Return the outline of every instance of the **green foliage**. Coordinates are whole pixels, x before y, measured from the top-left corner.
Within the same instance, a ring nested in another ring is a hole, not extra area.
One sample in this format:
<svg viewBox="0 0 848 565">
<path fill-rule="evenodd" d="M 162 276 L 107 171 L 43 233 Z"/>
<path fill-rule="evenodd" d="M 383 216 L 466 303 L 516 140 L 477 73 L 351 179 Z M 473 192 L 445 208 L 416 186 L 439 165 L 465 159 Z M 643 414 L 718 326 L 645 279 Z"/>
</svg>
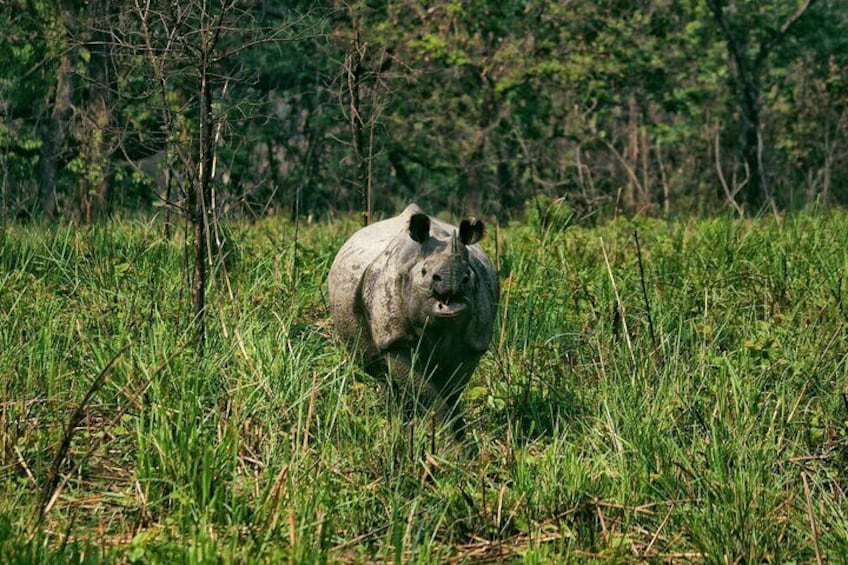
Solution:
<svg viewBox="0 0 848 565">
<path fill-rule="evenodd" d="M 164 240 L 158 221 L 125 220 L 92 227 L 10 226 L 0 245 L 0 373 L 7 376 L 0 385 L 0 552 L 11 561 L 120 562 L 434 561 L 496 559 L 548 562 L 581 559 L 809 562 L 815 559 L 809 515 L 815 516 L 822 558 L 840 560 L 848 538 L 848 502 L 842 489 L 848 462 L 848 417 L 844 402 L 848 247 L 845 212 L 812 213 L 746 222 L 720 218 L 704 221 L 624 220 L 587 227 L 560 201 L 541 198 L 528 209 L 530 222 L 492 230 L 484 243 L 501 273 L 502 289 L 496 339 L 466 391 L 471 439 L 461 445 L 426 415 L 405 425 L 401 408 L 391 403 L 381 381 L 363 374 L 331 335 L 324 279 L 335 252 L 358 224 L 354 217 L 330 224 L 300 226 L 296 248 L 293 225 L 275 218 L 226 226 L 237 252 L 215 274 L 211 288 L 206 358 L 194 357 L 183 243 Z M 34 511 L 66 423 L 99 372 L 126 347 L 87 406 L 60 472 L 60 490 L 42 525 L 34 525 Z M 633 235 L 638 229 L 648 303 L 644 299 Z"/>
<path fill-rule="evenodd" d="M 563 198 L 555 199 L 544 195 L 540 195 L 526 203 L 527 214 L 525 220 L 528 226 L 537 230 L 542 233 L 549 229 L 554 229 L 558 231 L 563 231 L 573 224 L 575 219 L 574 213 L 570 207 Z"/>
<path fill-rule="evenodd" d="M 429 208 L 519 217 L 525 202 L 540 194 L 551 198 L 570 197 L 578 210 L 623 212 L 629 215 L 660 212 L 715 212 L 750 199 L 750 162 L 755 154 L 778 207 L 793 210 L 815 201 L 845 203 L 848 174 L 846 6 L 833 0 L 815 2 L 783 37 L 781 29 L 798 8 L 798 2 L 723 2 L 726 26 L 719 25 L 705 0 L 604 1 L 559 3 L 531 0 L 421 3 L 403 2 L 271 2 L 260 9 L 240 4 L 224 10 L 218 51 L 210 61 L 216 137 L 216 191 L 227 210 L 256 217 L 277 210 L 312 215 L 362 208 L 362 192 L 369 186 L 376 211 L 393 211 L 414 198 Z M 3 203 L 8 216 L 36 208 L 39 183 L 49 176 L 43 158 L 56 160 L 58 200 L 70 217 L 85 218 L 89 209 L 148 208 L 154 193 L 164 194 L 163 170 L 171 172 L 173 196 L 179 199 L 196 172 L 199 43 L 220 9 L 178 11 L 162 0 L 150 2 L 147 23 L 138 9 L 88 3 L 8 2 L 0 9 L 0 25 L 9 32 L 0 37 L 0 160 L 5 176 Z M 52 150 L 50 122 L 60 84 L 70 84 L 70 112 L 58 118 L 67 135 Z M 736 71 L 731 38 L 751 69 L 744 77 Z M 368 142 L 354 155 L 356 123 Z M 70 60 L 70 77 L 60 78 L 63 57 Z M 755 117 L 758 131 L 745 131 Z M 360 64 L 350 69 L 353 51 Z M 363 162 L 371 178 L 363 180 Z M 762 45 L 772 46 L 759 58 Z"/>
</svg>

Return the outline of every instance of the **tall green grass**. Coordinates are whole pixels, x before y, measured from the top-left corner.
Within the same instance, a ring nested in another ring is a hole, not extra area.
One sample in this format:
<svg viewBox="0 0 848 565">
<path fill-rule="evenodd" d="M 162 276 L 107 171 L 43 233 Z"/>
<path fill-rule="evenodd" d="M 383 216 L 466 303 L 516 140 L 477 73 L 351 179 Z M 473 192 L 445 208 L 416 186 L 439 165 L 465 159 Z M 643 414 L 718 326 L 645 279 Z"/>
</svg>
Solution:
<svg viewBox="0 0 848 565">
<path fill-rule="evenodd" d="M 495 340 L 466 391 L 471 434 L 464 445 L 426 416 L 407 423 L 381 382 L 364 374 L 331 336 L 324 279 L 336 250 L 355 227 L 352 221 L 302 227 L 295 247 L 293 225 L 275 219 L 227 226 L 231 255 L 217 268 L 211 286 L 206 356 L 197 360 L 193 346 L 187 259 L 183 242 L 164 240 L 157 221 L 116 220 L 92 227 L 9 226 L 0 247 L 0 555 L 9 562 L 408 562 L 504 560 L 540 563 L 561 560 L 756 562 L 844 562 L 848 549 L 848 367 L 848 214 L 834 211 L 742 222 L 731 220 L 617 220 L 595 227 L 537 220 L 492 231 L 484 244 L 500 270 L 503 290 Z M 69 420 L 80 406 L 83 412 L 60 466 L 57 488 L 43 492 Z M 640 271 L 633 233 L 638 229 L 643 267 Z M 102 383 L 96 377 L 114 360 Z"/>
</svg>

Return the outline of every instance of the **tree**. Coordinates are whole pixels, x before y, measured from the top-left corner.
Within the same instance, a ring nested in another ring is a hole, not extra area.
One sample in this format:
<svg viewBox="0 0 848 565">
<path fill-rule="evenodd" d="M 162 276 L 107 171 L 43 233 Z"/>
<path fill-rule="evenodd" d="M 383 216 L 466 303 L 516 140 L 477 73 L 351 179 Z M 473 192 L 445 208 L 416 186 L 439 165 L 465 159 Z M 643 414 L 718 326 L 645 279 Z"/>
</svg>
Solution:
<svg viewBox="0 0 848 565">
<path fill-rule="evenodd" d="M 40 196 L 42 210 L 47 217 L 53 217 L 56 210 L 59 160 L 66 142 L 71 111 L 71 93 L 73 77 L 71 65 L 72 50 L 63 39 L 59 39 L 59 63 L 56 75 L 56 82 L 51 94 L 46 101 L 47 113 L 42 130 L 42 181 Z M 64 7 L 61 12 L 62 31 L 66 34 L 70 16 L 68 9 Z"/>
<path fill-rule="evenodd" d="M 28 140 L 34 138 L 39 140 L 40 181 L 37 196 L 41 209 L 46 216 L 51 218 L 56 214 L 58 186 L 72 115 L 73 66 L 75 54 L 68 29 L 73 18 L 69 5 L 58 9 L 48 2 L 19 2 L 14 6 L 17 10 L 17 18 L 8 13 L 10 32 L 3 44 L 4 64 L 9 71 L 4 82 L 4 110 L 9 124 L 19 124 L 11 133 L 7 151 L 16 153 L 20 157 L 26 157 L 32 147 Z M 29 126 L 30 131 L 25 133 L 24 125 Z"/>
<path fill-rule="evenodd" d="M 232 142 L 224 138 L 224 125 L 234 115 L 240 115 L 244 123 L 248 123 L 257 107 L 228 97 L 231 84 L 245 81 L 237 59 L 248 50 L 289 40 L 302 30 L 295 30 L 291 22 L 266 27 L 258 24 L 257 15 L 238 0 L 199 0 L 186 4 L 135 0 L 137 23 L 120 43 L 129 49 L 130 57 L 139 51 L 145 54 L 159 103 L 154 109 L 165 129 L 161 142 L 168 154 L 165 166 L 183 169 L 179 175 L 184 181 L 185 203 L 183 210 L 192 227 L 193 247 L 192 308 L 198 356 L 203 354 L 206 330 L 207 291 L 209 268 L 222 265 L 220 251 L 224 242 L 217 221 L 222 209 L 216 169 L 221 151 Z M 234 144 L 239 145 L 243 140 L 235 139 Z"/>
<path fill-rule="evenodd" d="M 762 99 L 763 82 L 767 69 L 767 64 L 774 49 L 786 39 L 817 0 L 804 0 L 801 5 L 793 9 L 796 2 L 777 2 L 777 11 L 771 2 L 763 5 L 733 0 L 705 0 L 726 43 L 729 59 L 731 63 L 732 93 L 739 110 L 738 129 L 738 150 L 748 172 L 748 178 L 744 193 L 744 203 L 749 212 L 756 213 L 766 206 L 774 206 L 774 195 L 768 179 L 767 169 L 763 160 Z"/>
</svg>

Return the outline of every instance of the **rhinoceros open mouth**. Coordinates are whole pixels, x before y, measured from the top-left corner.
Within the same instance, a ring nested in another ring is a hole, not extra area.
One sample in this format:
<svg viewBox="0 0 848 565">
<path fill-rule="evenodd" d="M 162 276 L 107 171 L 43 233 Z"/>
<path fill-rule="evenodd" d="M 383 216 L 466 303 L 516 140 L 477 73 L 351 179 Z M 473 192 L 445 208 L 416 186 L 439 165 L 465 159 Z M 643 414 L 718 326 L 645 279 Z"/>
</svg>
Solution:
<svg viewBox="0 0 848 565">
<path fill-rule="evenodd" d="M 452 301 L 449 299 L 441 299 L 437 298 L 433 307 L 433 314 L 438 317 L 449 318 L 457 316 L 463 313 L 467 308 L 466 304 L 460 301 Z"/>
</svg>

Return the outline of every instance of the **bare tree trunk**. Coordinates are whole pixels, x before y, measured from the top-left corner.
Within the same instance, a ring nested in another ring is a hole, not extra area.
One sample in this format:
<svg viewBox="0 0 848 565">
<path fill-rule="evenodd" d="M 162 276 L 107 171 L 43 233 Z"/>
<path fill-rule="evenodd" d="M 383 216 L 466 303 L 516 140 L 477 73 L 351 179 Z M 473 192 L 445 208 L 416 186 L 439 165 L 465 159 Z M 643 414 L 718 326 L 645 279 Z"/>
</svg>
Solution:
<svg viewBox="0 0 848 565">
<path fill-rule="evenodd" d="M 189 205 L 194 221 L 194 271 L 193 308 L 196 346 L 199 358 L 203 355 L 205 340 L 205 324 L 207 269 L 207 243 L 208 215 L 210 208 L 212 158 L 213 151 L 212 120 L 212 97 L 209 81 L 208 51 L 204 49 L 202 56 L 199 94 L 200 104 L 199 172 L 198 179 L 195 186 L 194 195 Z"/>
<path fill-rule="evenodd" d="M 165 62 L 170 55 L 170 48 L 163 49 L 161 55 L 157 56 L 153 46 L 153 35 L 149 26 L 150 10 L 150 4 L 142 5 L 138 0 L 134 1 L 134 7 L 141 23 L 147 55 L 157 82 L 161 107 L 165 120 L 164 128 L 167 138 L 165 145 L 164 173 L 166 185 L 165 198 L 165 220 L 164 231 L 166 239 L 170 239 L 172 228 L 172 200 L 174 177 L 176 144 L 172 140 L 174 133 L 174 118 L 170 109 L 168 97 L 168 86 L 165 71 Z M 189 214 L 193 213 L 193 209 L 189 207 Z"/>
<path fill-rule="evenodd" d="M 79 204 L 82 208 L 80 216 L 86 224 L 91 224 L 94 218 L 104 212 L 108 190 L 109 152 L 107 137 L 110 119 L 107 102 L 102 95 L 97 95 L 95 99 L 86 110 L 84 135 L 85 139 L 84 153 L 88 170 L 79 182 Z"/>
<path fill-rule="evenodd" d="M 112 123 L 111 109 L 112 103 L 111 94 L 116 88 L 115 79 L 110 67 L 111 55 L 109 48 L 111 38 L 108 31 L 97 29 L 93 32 L 93 41 L 88 49 L 91 55 L 89 65 L 92 81 L 89 85 L 89 103 L 87 111 L 91 131 L 87 137 L 89 165 L 92 169 L 88 176 L 86 200 L 88 204 L 87 223 L 92 222 L 92 214 L 96 216 L 105 212 L 109 195 L 110 155 L 113 149 L 113 142 L 110 138 L 110 127 Z M 94 23 L 105 20 L 109 21 L 114 15 L 114 7 L 110 3 L 92 4 L 91 10 Z"/>
<path fill-rule="evenodd" d="M 199 83 L 199 100 L 200 106 L 198 152 L 198 178 L 194 191 L 189 191 L 190 196 L 194 192 L 194 202 L 189 204 L 189 213 L 193 214 L 194 222 L 194 318 L 197 355 L 201 358 L 204 353 L 206 330 L 206 296 L 208 268 L 213 258 L 207 255 L 210 249 L 210 239 L 209 223 L 212 211 L 212 178 L 214 151 L 212 104 L 212 87 L 210 80 L 212 69 L 212 59 L 223 28 L 222 21 L 227 8 L 223 6 L 216 19 L 201 28 Z"/>
<path fill-rule="evenodd" d="M 360 33 L 357 28 L 354 34 L 354 38 L 348 58 L 347 71 L 349 101 L 349 116 L 354 157 L 356 170 L 355 183 L 359 201 L 359 207 L 363 212 L 363 225 L 368 225 L 371 219 L 369 175 L 369 160 L 365 150 L 365 142 L 364 121 L 362 116 L 361 97 L 361 87 L 363 71 L 363 59 L 366 46 L 361 43 Z"/>
<path fill-rule="evenodd" d="M 46 102 L 52 108 L 42 128 L 42 175 L 40 192 L 39 196 L 41 208 L 46 217 L 51 218 L 55 216 L 57 203 L 58 163 L 65 144 L 71 111 L 71 86 L 72 76 L 71 53 L 67 50 L 62 54 L 57 74 L 57 79 L 54 100 Z M 63 19 L 67 21 L 68 17 L 67 13 L 63 12 Z"/>
<path fill-rule="evenodd" d="M 833 149 L 830 137 L 830 125 L 825 125 L 824 138 L 824 154 L 825 152 L 824 162 L 823 177 L 821 193 L 821 198 L 823 203 L 827 203 L 829 199 L 831 180 L 831 170 L 833 158 L 832 153 Z"/>
<path fill-rule="evenodd" d="M 650 163 L 650 154 L 651 150 L 650 141 L 647 128 L 644 124 L 641 124 L 639 129 L 641 166 L 642 175 L 641 190 L 639 199 L 640 203 L 640 207 L 650 206 L 654 202 L 654 198 L 652 197 L 650 180 L 651 176 Z"/>
<path fill-rule="evenodd" d="M 662 188 L 662 193 L 663 211 L 667 216 L 670 212 L 670 187 L 669 187 L 662 155 L 662 147 L 659 139 L 654 150 L 656 157 Z"/>
<path fill-rule="evenodd" d="M 6 226 L 8 210 L 8 166 L 6 162 L 4 162 L 3 170 L 2 189 L 2 194 L 0 194 L 0 204 L 3 206 L 0 209 L 0 245 L 5 244 L 6 230 Z"/>
<path fill-rule="evenodd" d="M 170 240 L 172 232 L 172 212 L 171 208 L 172 196 L 173 174 L 173 170 L 170 164 L 170 158 L 166 156 L 166 164 L 163 172 L 166 184 L 165 197 L 165 210 L 164 233 L 165 239 Z"/>
<path fill-rule="evenodd" d="M 637 207 L 637 200 L 639 192 L 641 192 L 635 172 L 637 170 L 639 157 L 639 127 L 638 110 L 635 95 L 631 94 L 628 99 L 628 107 L 627 144 L 624 150 L 624 155 L 627 168 L 635 173 L 629 175 L 621 197 L 621 201 L 624 208 L 628 213 L 633 213 Z"/>
<path fill-rule="evenodd" d="M 759 77 L 747 76 L 747 71 L 740 71 L 740 91 L 738 96 L 740 101 L 741 119 L 740 145 L 742 158 L 748 168 L 749 174 L 748 183 L 743 194 L 743 200 L 749 212 L 756 212 L 772 198 L 766 182 L 765 173 L 762 168 L 760 145 L 761 141 L 760 100 L 760 90 Z"/>
<path fill-rule="evenodd" d="M 41 157 L 42 171 L 41 185 L 39 195 L 40 203 L 42 211 L 46 217 L 51 218 L 55 216 L 57 201 L 57 182 L 58 176 L 57 155 L 59 149 L 63 144 L 63 138 L 60 127 L 55 117 L 51 116 L 46 119 L 42 135 L 43 140 Z"/>
</svg>

